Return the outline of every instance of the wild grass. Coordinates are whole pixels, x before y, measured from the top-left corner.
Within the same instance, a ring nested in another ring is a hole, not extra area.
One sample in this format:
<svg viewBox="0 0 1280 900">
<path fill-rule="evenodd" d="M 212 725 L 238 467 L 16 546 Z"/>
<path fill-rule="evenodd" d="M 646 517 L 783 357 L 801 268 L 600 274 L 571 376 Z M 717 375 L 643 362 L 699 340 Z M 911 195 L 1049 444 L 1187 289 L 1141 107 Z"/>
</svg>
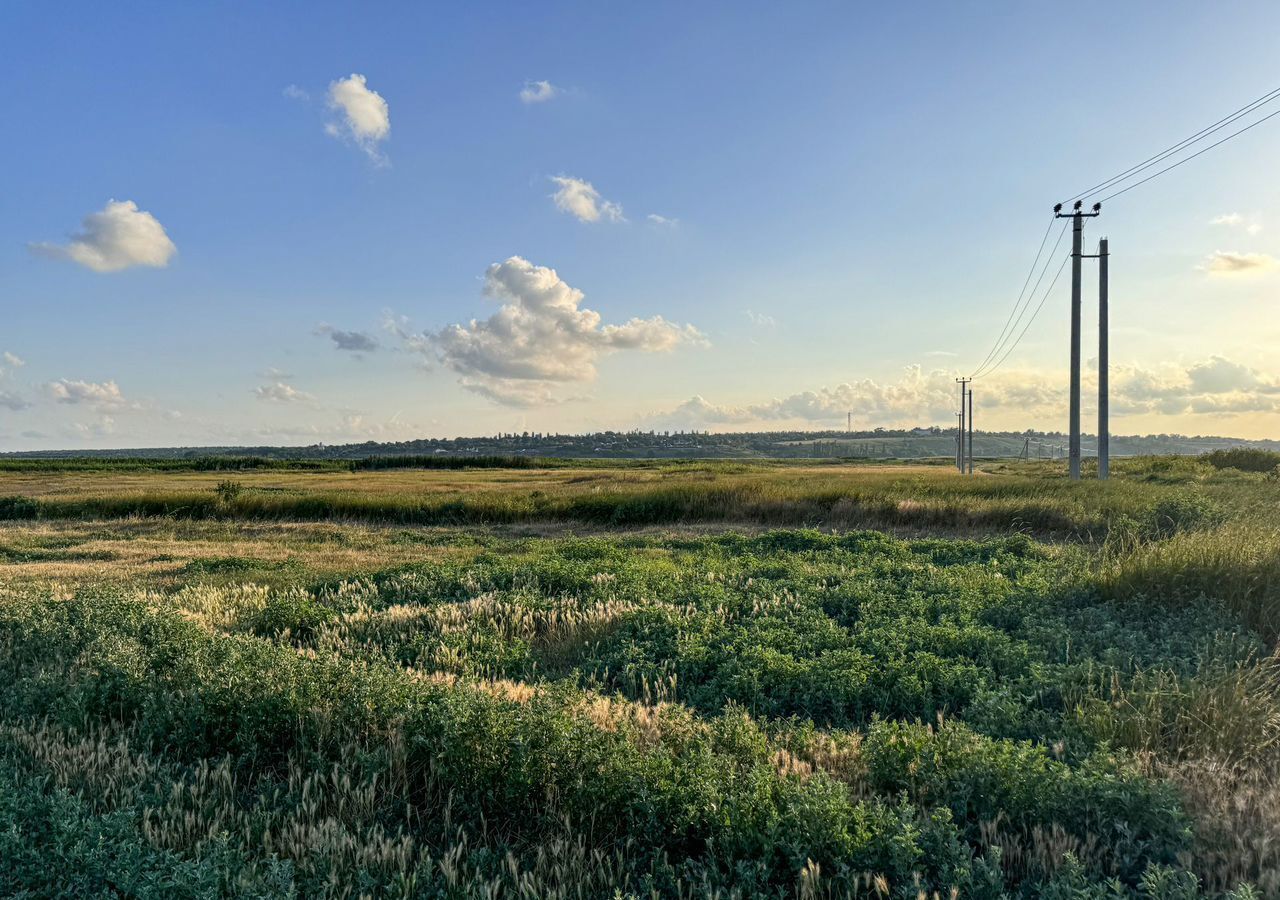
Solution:
<svg viewBox="0 0 1280 900">
<path fill-rule="evenodd" d="M 1163 541 L 1145 542 L 1112 556 L 1103 564 L 1099 583 L 1107 595 L 1127 602 L 1148 603 L 1157 608 L 1181 605 L 1201 597 L 1211 597 L 1233 610 L 1252 628 L 1274 643 L 1280 636 L 1280 529 L 1269 523 L 1248 521 L 1213 530 L 1181 533 Z"/>
<path fill-rule="evenodd" d="M 444 471 L 389 470 L 356 473 L 248 471 L 230 480 L 211 472 L 161 472 L 118 474 L 75 472 L 44 475 L 1 473 L 0 517 L 39 519 L 153 517 L 242 520 L 367 522 L 414 526 L 441 526 L 573 523 L 606 529 L 712 523 L 993 532 L 1021 531 L 1099 541 L 1119 522 L 1147 523 L 1163 504 L 1240 505 L 1241 495 L 1280 500 L 1280 482 L 1269 484 L 1256 477 L 1243 483 L 1206 465 L 1177 461 L 1179 477 L 1129 477 L 1075 484 L 1045 475 L 1045 465 L 999 466 L 1006 474 L 965 478 L 942 467 L 818 466 L 772 466 L 718 463 L 504 470 Z M 1147 475 L 1164 471 L 1159 459 L 1145 467 Z"/>
<path fill-rule="evenodd" d="M 1280 895 L 1280 679 L 1276 653 L 1276 484 L 1262 475 L 1193 461 L 1119 461 L 1112 484 L 1071 484 L 1049 465 L 1010 466 L 967 480 L 938 469 L 687 465 L 458 470 L 0 473 L 0 484 L 36 515 L 0 522 L 0 896 L 675 897 L 1251 897 Z M 198 514 L 164 506 L 176 497 L 201 505 Z"/>
</svg>

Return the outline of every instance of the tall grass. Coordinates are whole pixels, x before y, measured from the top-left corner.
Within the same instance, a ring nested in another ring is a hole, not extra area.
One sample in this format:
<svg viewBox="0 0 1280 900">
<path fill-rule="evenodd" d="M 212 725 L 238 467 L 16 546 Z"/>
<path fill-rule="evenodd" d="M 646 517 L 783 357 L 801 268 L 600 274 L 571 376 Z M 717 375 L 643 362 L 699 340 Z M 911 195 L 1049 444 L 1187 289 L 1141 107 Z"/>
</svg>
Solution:
<svg viewBox="0 0 1280 900">
<path fill-rule="evenodd" d="M 1126 552 L 1115 554 L 1100 568 L 1099 583 L 1107 596 L 1126 601 L 1141 597 L 1156 607 L 1187 603 L 1203 596 L 1228 607 L 1272 643 L 1280 639 L 1280 529 L 1257 521 L 1235 523 L 1216 530 L 1180 533 L 1167 540 L 1143 543 Z"/>
</svg>

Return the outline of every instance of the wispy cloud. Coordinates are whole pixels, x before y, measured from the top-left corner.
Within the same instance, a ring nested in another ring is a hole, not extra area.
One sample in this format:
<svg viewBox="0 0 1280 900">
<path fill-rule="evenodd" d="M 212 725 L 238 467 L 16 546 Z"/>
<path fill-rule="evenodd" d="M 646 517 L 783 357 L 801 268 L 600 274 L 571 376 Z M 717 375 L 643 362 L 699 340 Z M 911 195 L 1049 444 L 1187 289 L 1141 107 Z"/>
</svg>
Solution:
<svg viewBox="0 0 1280 900">
<path fill-rule="evenodd" d="M 1254 235 L 1260 232 L 1262 228 L 1259 218 L 1255 216 L 1246 216 L 1233 212 L 1219 215 L 1210 220 L 1209 224 L 1213 226 L 1219 226 L 1231 228 L 1243 228 L 1249 235 Z"/>
<path fill-rule="evenodd" d="M 305 102 L 310 101 L 310 95 L 307 91 L 295 84 L 289 84 L 282 90 L 282 95 L 287 99 Z"/>
<path fill-rule="evenodd" d="M 360 354 L 377 352 L 381 345 L 375 337 L 364 332 L 340 330 L 326 323 L 321 323 L 313 332 L 318 335 L 329 337 L 337 350 Z"/>
<path fill-rule="evenodd" d="M 302 391 L 283 381 L 275 381 L 260 386 L 254 390 L 255 397 L 262 401 L 283 403 L 302 402 L 308 402 L 314 399 L 312 395 Z"/>
<path fill-rule="evenodd" d="M 539 81 L 527 81 L 519 93 L 520 100 L 526 104 L 534 104 L 547 102 L 557 96 L 560 92 L 559 88 L 544 79 Z"/>
<path fill-rule="evenodd" d="M 773 316 L 747 309 L 745 315 L 754 327 L 761 328 L 773 328 L 777 326 L 777 321 Z"/>
<path fill-rule="evenodd" d="M 1231 275 L 1260 272 L 1274 269 L 1280 261 L 1268 254 L 1227 251 L 1219 250 L 1209 256 L 1201 268 L 1213 275 Z"/>
<path fill-rule="evenodd" d="M 646 216 L 647 221 L 656 226 L 668 228 L 677 228 L 680 224 L 679 219 L 651 213 Z"/>
<path fill-rule="evenodd" d="M 101 211 L 89 214 L 83 219 L 81 232 L 72 235 L 68 244 L 38 243 L 30 245 L 34 252 L 52 258 L 68 260 L 98 272 L 112 272 L 135 266 L 165 267 L 178 250 L 158 220 L 148 212 L 140 210 L 135 202 L 111 200 Z"/>
<path fill-rule="evenodd" d="M 11 391 L 0 389 L 0 406 L 10 411 L 20 411 L 30 407 L 31 403 L 23 397 Z"/>
</svg>

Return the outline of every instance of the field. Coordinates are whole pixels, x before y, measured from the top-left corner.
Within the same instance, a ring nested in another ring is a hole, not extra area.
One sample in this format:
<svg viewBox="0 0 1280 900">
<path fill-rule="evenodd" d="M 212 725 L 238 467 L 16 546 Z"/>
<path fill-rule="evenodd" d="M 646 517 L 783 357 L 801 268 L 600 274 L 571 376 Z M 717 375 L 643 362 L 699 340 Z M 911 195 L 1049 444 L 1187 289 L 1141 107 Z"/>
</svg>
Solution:
<svg viewBox="0 0 1280 900">
<path fill-rule="evenodd" d="M 988 463 L 970 479 L 945 465 L 788 462 L 479 462 L 472 468 L 363 468 L 325 464 L 211 466 L 145 461 L 3 460 L 0 475 L 0 895 L 28 897 L 485 897 L 489 898 L 1020 897 L 1280 897 L 1280 481 L 1267 454 L 1244 450 L 1208 458 L 1141 458 L 1116 462 L 1113 481 L 1070 483 L 1060 462 Z"/>
</svg>

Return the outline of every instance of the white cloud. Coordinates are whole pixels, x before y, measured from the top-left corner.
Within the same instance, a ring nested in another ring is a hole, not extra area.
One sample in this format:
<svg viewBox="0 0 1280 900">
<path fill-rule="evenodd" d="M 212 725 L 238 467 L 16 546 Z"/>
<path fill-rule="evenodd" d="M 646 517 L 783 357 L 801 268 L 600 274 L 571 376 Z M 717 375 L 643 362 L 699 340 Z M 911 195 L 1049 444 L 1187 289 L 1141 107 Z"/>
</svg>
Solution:
<svg viewBox="0 0 1280 900">
<path fill-rule="evenodd" d="M 501 403 L 526 407 L 560 400 L 553 389 L 557 384 L 589 382 L 596 377 L 596 364 L 601 356 L 616 351 L 667 352 L 682 344 L 704 342 L 699 332 L 690 325 L 677 325 L 657 316 L 647 319 L 634 318 L 622 324 L 603 324 L 599 313 L 581 306 L 585 294 L 564 282 L 554 269 L 535 265 L 517 256 L 487 268 L 484 293 L 502 305 L 490 318 L 451 325 L 438 331 L 414 335 L 393 321 L 390 326 L 401 336 L 407 348 L 436 359 L 460 376 L 459 382 L 468 389 Z"/>
<path fill-rule="evenodd" d="M 652 224 L 660 227 L 677 228 L 680 224 L 678 219 L 653 213 L 649 213 L 646 218 Z"/>
<path fill-rule="evenodd" d="M 25 366 L 25 360 L 9 351 L 5 351 L 0 358 L 2 358 L 5 364 L 12 368 L 19 368 Z"/>
<path fill-rule="evenodd" d="M 684 428 L 792 422 L 810 426 L 820 423 L 838 426 L 850 411 L 861 421 L 880 426 L 901 426 L 951 422 L 958 398 L 953 372 L 938 370 L 926 372 L 918 366 L 910 366 L 899 380 L 888 382 L 864 379 L 740 406 L 718 405 L 698 394 L 668 412 L 651 417 L 655 425 Z M 1114 415 L 1147 415 L 1232 414 L 1244 412 L 1280 412 L 1280 380 L 1219 356 L 1187 365 L 1167 364 L 1153 370 L 1133 365 L 1113 365 L 1111 375 L 1111 408 Z M 1009 371 L 980 380 L 975 393 L 983 410 L 1014 410 L 1021 419 L 1065 416 L 1068 383 L 1062 373 Z M 1096 374 L 1085 378 L 1086 397 L 1096 393 Z"/>
<path fill-rule="evenodd" d="M 557 208 L 564 212 L 570 213 L 583 222 L 596 222 L 602 219 L 613 222 L 625 222 L 621 205 L 603 199 L 593 185 L 581 179 L 563 175 L 550 177 L 559 187 L 552 197 Z"/>
<path fill-rule="evenodd" d="M 379 149 L 380 143 L 388 138 L 390 130 L 389 108 L 385 99 L 375 91 L 368 88 L 365 76 L 353 73 L 348 78 L 331 82 L 328 93 L 328 104 L 331 109 L 341 113 L 341 122 L 330 122 L 325 129 L 332 136 L 350 138 L 376 162 L 384 164 L 385 160 Z"/>
<path fill-rule="evenodd" d="M 1188 368 L 1186 372 L 1191 391 L 1198 393 L 1226 393 L 1236 391 L 1259 391 L 1263 393 L 1280 393 L 1280 384 L 1263 376 L 1249 367 L 1216 355 L 1203 362 L 1197 363 Z"/>
<path fill-rule="evenodd" d="M 527 81 L 519 93 L 520 100 L 526 104 L 534 104 L 549 101 L 559 94 L 560 90 L 548 81 L 543 80 L 539 81 Z"/>
<path fill-rule="evenodd" d="M 88 405 L 104 409 L 114 409 L 126 406 L 127 402 L 116 382 L 112 380 L 99 383 L 65 379 L 47 383 L 46 388 L 55 402 L 72 405 Z"/>
<path fill-rule="evenodd" d="M 81 232 L 73 235 L 69 244 L 36 243 L 31 245 L 32 250 L 48 257 L 69 260 L 98 272 L 111 272 L 134 266 L 165 267 L 176 252 L 176 248 L 157 219 L 148 212 L 141 211 L 133 201 L 119 201 L 111 200 L 101 211 L 89 214 L 83 219 Z"/>
<path fill-rule="evenodd" d="M 307 91 L 295 84 L 290 84 L 283 89 L 282 94 L 286 99 L 295 100 L 305 102 L 310 101 L 310 95 Z"/>
<path fill-rule="evenodd" d="M 1208 257 L 1202 268 L 1212 275 L 1231 275 L 1271 270 L 1277 266 L 1278 260 L 1271 255 L 1259 253 L 1248 253 L 1228 251 L 1217 251 Z"/>
<path fill-rule="evenodd" d="M 375 352 L 380 348 L 380 344 L 375 337 L 364 332 L 339 330 L 326 323 L 321 323 L 315 330 L 315 334 L 330 337 L 336 349 L 358 354 Z"/>
<path fill-rule="evenodd" d="M 766 314 L 754 312 L 753 310 L 747 309 L 744 313 L 753 326 L 760 328 L 773 328 L 777 326 L 777 322 L 774 317 Z"/>
<path fill-rule="evenodd" d="M 1261 231 L 1262 226 L 1257 216 L 1246 217 L 1238 213 L 1233 212 L 1217 216 L 1208 223 L 1213 226 L 1223 226 L 1232 228 L 1243 227 L 1248 234 L 1255 235 Z"/>
<path fill-rule="evenodd" d="M 258 400 L 273 402 L 298 402 L 309 401 L 313 399 L 312 395 L 299 390 L 286 382 L 280 381 L 275 381 L 255 388 L 254 393 Z"/>
<path fill-rule="evenodd" d="M 63 434 L 82 439 L 102 437 L 113 434 L 115 426 L 115 419 L 109 415 L 101 415 L 96 422 L 86 423 L 72 423 L 62 428 Z"/>
</svg>

